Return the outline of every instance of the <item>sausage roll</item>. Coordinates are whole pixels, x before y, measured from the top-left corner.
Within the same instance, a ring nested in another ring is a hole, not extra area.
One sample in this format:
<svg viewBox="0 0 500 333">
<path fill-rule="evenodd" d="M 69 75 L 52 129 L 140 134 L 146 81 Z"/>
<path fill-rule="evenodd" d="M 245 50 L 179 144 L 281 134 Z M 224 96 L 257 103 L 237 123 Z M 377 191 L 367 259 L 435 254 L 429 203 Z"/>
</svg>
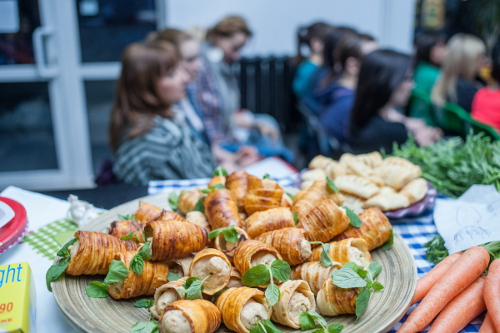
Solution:
<svg viewBox="0 0 500 333">
<path fill-rule="evenodd" d="M 207 278 L 204 283 L 204 288 L 203 292 L 208 295 L 213 295 L 228 285 L 231 274 L 231 264 L 226 256 L 221 251 L 214 249 L 204 249 L 196 254 L 190 266 L 189 275 L 192 277 L 197 277 L 201 280 Z"/>
<path fill-rule="evenodd" d="M 318 180 L 313 183 L 313 185 L 302 194 L 302 192 L 299 198 L 295 198 L 294 204 L 292 207 L 292 211 L 297 213 L 299 221 L 303 218 L 314 208 L 323 201 L 327 199 L 332 199 L 337 205 L 341 205 L 344 199 L 342 195 L 329 190 L 326 180 Z"/>
<path fill-rule="evenodd" d="M 226 180 L 226 186 L 232 193 L 237 203 L 237 205 L 240 211 L 244 211 L 244 204 L 248 189 L 248 183 L 250 175 L 244 170 L 240 170 L 229 175 Z"/>
<path fill-rule="evenodd" d="M 113 236 L 120 238 L 125 236 L 132 232 L 136 233 L 136 236 L 130 240 L 140 243 L 144 243 L 145 241 L 142 234 L 143 229 L 143 225 L 139 222 L 130 220 L 123 220 L 121 221 L 115 221 L 111 223 L 108 229 L 108 233 Z"/>
<path fill-rule="evenodd" d="M 203 197 L 203 193 L 197 188 L 196 189 L 190 192 L 187 191 L 183 192 L 179 195 L 178 204 L 178 209 L 183 215 L 187 215 L 186 214 L 194 209 L 199 199 Z"/>
<path fill-rule="evenodd" d="M 346 288 L 348 289 L 341 288 L 333 284 L 332 278 L 329 278 L 323 285 L 317 296 L 317 304 L 320 313 L 324 316 L 337 316 L 343 314 L 355 314 L 356 303 L 357 297 L 360 291 L 360 288 Z"/>
<path fill-rule="evenodd" d="M 300 329 L 300 315 L 304 312 L 316 309 L 316 303 L 314 297 L 314 295 L 306 281 L 300 280 L 290 280 L 283 283 L 279 286 L 281 294 L 279 301 L 272 308 L 272 320 L 283 325 L 296 329 Z"/>
<path fill-rule="evenodd" d="M 162 208 L 156 206 L 143 201 L 140 201 L 138 210 L 135 212 L 134 217 L 136 220 L 144 224 L 148 222 L 152 221 L 159 217 L 163 210 Z"/>
<path fill-rule="evenodd" d="M 166 307 L 158 322 L 159 330 L 160 333 L 212 333 L 217 330 L 221 323 L 221 314 L 218 308 L 212 303 L 208 301 L 200 299 L 194 300 L 179 300 Z"/>
<path fill-rule="evenodd" d="M 328 242 L 335 236 L 346 230 L 349 225 L 350 221 L 343 208 L 339 208 L 332 199 L 328 199 L 321 202 L 304 217 L 300 220 L 299 227 L 303 228 L 305 232 L 305 237 L 310 241 L 315 241 Z"/>
<path fill-rule="evenodd" d="M 330 242 L 330 247 L 329 256 L 332 261 L 336 261 L 343 265 L 348 262 L 353 262 L 359 266 L 357 267 L 363 268 L 368 267 L 371 260 L 371 256 L 368 250 L 368 244 L 363 238 L 349 238 L 338 242 Z M 321 257 L 322 248 L 321 246 L 314 249 L 311 256 L 311 261 L 320 261 Z"/>
<path fill-rule="evenodd" d="M 286 262 L 292 266 L 300 264 L 306 261 L 310 256 L 312 252 L 311 247 L 305 236 L 304 230 L 299 228 L 292 227 L 272 231 L 263 234 L 256 238 L 256 240 L 269 244 L 278 251 Z"/>
<path fill-rule="evenodd" d="M 303 280 L 307 282 L 311 289 L 314 294 L 317 294 L 326 280 L 330 278 L 332 273 L 343 267 L 339 262 L 333 262 L 333 266 L 327 267 L 323 266 L 320 262 L 316 261 L 313 262 L 307 262 L 296 266 L 292 268 L 291 276 L 291 280 Z"/>
<path fill-rule="evenodd" d="M 175 281 L 171 281 L 157 288 L 154 294 L 154 305 L 150 309 L 151 313 L 157 320 L 163 312 L 166 307 L 176 301 L 185 299 L 185 293 L 180 293 L 176 290 L 182 289 L 188 278 L 187 276 Z"/>
<path fill-rule="evenodd" d="M 269 179 L 261 179 L 254 176 L 250 176 L 248 184 L 248 192 L 245 201 L 245 210 L 248 215 L 252 215 L 254 212 L 267 210 L 280 207 L 282 198 L 284 192 L 283 190 L 276 181 Z"/>
<path fill-rule="evenodd" d="M 246 240 L 250 239 L 249 235 L 241 228 L 235 226 L 235 229 L 239 235 L 237 242 L 227 242 L 222 232 L 214 240 L 214 247 L 225 254 L 231 263 L 233 263 L 234 253 L 239 245 Z"/>
<path fill-rule="evenodd" d="M 268 301 L 263 292 L 255 288 L 241 287 L 239 288 L 231 288 L 225 291 L 217 298 L 216 305 L 221 312 L 223 321 L 226 327 L 231 330 L 240 333 L 247 333 L 261 320 L 267 320 L 271 318 L 272 309 L 268 302 Z"/>
<path fill-rule="evenodd" d="M 238 207 L 231 193 L 228 189 L 215 189 L 207 195 L 204 200 L 205 213 L 212 230 L 229 227 L 231 224 L 240 228 L 242 223 L 238 212 Z"/>
<path fill-rule="evenodd" d="M 279 207 L 280 208 L 275 208 L 264 211 L 259 211 L 254 213 L 249 217 L 248 217 L 245 222 L 247 234 L 252 238 L 255 238 L 263 233 L 284 228 L 290 227 L 294 227 L 294 218 L 292 213 L 289 208 Z"/>
<path fill-rule="evenodd" d="M 148 223 L 145 227 L 146 239 L 151 242 L 150 249 L 152 256 L 152 260 L 166 260 L 185 257 L 193 252 L 197 252 L 203 249 L 207 245 L 208 239 L 208 234 L 206 230 L 193 224 L 174 220 L 168 221 L 155 221 Z"/>
<path fill-rule="evenodd" d="M 146 295 L 153 295 L 156 289 L 167 282 L 168 266 L 165 262 L 157 262 L 145 261 L 142 273 L 140 275 L 129 269 L 129 274 L 123 281 L 110 284 L 108 288 L 108 291 L 111 297 L 115 299 L 128 299 L 134 297 Z M 130 251 L 128 252 L 116 254 L 115 259 L 123 262 L 128 269 L 131 261 L 135 254 L 135 251 Z"/>
<path fill-rule="evenodd" d="M 98 232 L 93 232 L 77 230 L 73 236 L 78 240 L 67 249 L 70 251 L 71 260 L 66 270 L 67 274 L 75 276 L 82 275 L 94 275 L 99 274 L 104 275 L 108 273 L 109 266 L 114 259 L 116 253 L 136 250 L 139 246 L 135 241 L 123 240 L 110 235 Z"/>
<path fill-rule="evenodd" d="M 345 231 L 334 238 L 335 241 L 338 241 L 349 238 L 362 238 L 367 242 L 369 251 L 379 247 L 386 243 L 390 238 L 392 231 L 392 226 L 387 217 L 378 209 L 373 207 L 360 212 L 359 216 L 362 221 L 362 224 L 360 228 L 349 226 Z"/>
<path fill-rule="evenodd" d="M 278 251 L 272 246 L 262 242 L 254 240 L 245 241 L 236 249 L 234 257 L 234 266 L 240 273 L 242 276 L 249 269 L 260 264 L 270 265 L 273 261 L 278 260 L 282 260 L 282 258 Z"/>
</svg>

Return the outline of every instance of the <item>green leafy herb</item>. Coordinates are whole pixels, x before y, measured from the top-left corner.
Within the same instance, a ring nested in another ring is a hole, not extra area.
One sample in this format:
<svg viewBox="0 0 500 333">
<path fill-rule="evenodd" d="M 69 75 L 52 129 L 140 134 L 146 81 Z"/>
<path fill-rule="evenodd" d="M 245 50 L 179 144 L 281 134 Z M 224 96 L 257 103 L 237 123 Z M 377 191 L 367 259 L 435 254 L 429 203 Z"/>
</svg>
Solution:
<svg viewBox="0 0 500 333">
<path fill-rule="evenodd" d="M 121 221 L 127 220 L 132 221 L 136 221 L 135 216 L 134 218 L 134 214 L 123 215 L 119 214 L 118 215 L 118 219 Z"/>
<path fill-rule="evenodd" d="M 241 281 L 243 285 L 251 287 L 255 287 L 264 284 L 268 282 L 270 278 L 270 272 L 267 266 L 262 264 L 252 267 L 246 271 L 242 277 Z"/>
<path fill-rule="evenodd" d="M 312 332 L 323 333 L 339 333 L 343 330 L 344 326 L 341 324 L 332 324 L 328 326 L 326 321 L 321 315 L 316 312 L 311 310 L 312 311 L 302 312 L 299 318 L 300 325 L 302 330 L 307 330 L 312 329 L 316 327 L 315 320 L 320 324 L 321 328 Z"/>
<path fill-rule="evenodd" d="M 375 282 L 372 284 L 372 288 L 376 291 L 380 291 L 380 290 L 384 289 L 384 287 L 381 283 L 377 282 Z"/>
<path fill-rule="evenodd" d="M 279 301 L 281 294 L 280 290 L 278 286 L 274 284 L 270 284 L 266 289 L 265 291 L 265 295 L 268 300 L 270 305 L 273 306 Z"/>
<path fill-rule="evenodd" d="M 191 300 L 198 299 L 202 299 L 203 297 L 202 293 L 204 289 L 204 285 L 202 284 L 212 275 L 208 275 L 202 280 L 201 280 L 197 277 L 189 277 L 186 282 L 183 286 L 185 288 L 178 289 L 176 290 L 180 293 L 185 293 L 186 295 L 186 299 Z"/>
<path fill-rule="evenodd" d="M 229 226 L 231 227 L 225 228 L 221 228 L 213 230 L 208 234 L 209 239 L 215 238 L 221 233 L 223 233 L 223 235 L 226 241 L 229 242 L 233 243 L 238 241 L 239 237 L 239 233 L 237 231 L 234 227 L 234 225 Z"/>
<path fill-rule="evenodd" d="M 172 272 L 169 272 L 167 276 L 167 279 L 169 282 L 174 281 L 181 279 L 182 278 L 178 275 Z"/>
<path fill-rule="evenodd" d="M 227 177 L 228 173 L 227 173 L 226 169 L 222 168 L 224 167 L 218 166 L 214 171 L 213 176 L 218 176 Z"/>
<path fill-rule="evenodd" d="M 449 255 L 449 253 L 446 247 L 445 246 L 445 242 L 443 238 L 439 235 L 436 235 L 432 240 L 428 242 L 423 245 L 426 249 L 427 247 L 426 254 L 426 259 L 434 263 L 435 264 L 437 264 Z"/>
<path fill-rule="evenodd" d="M 298 216 L 296 212 L 292 212 L 293 219 L 294 221 L 294 225 L 297 226 L 298 224 Z"/>
<path fill-rule="evenodd" d="M 372 260 L 369 265 L 368 270 L 370 273 L 372 277 L 372 279 L 375 279 L 381 271 L 382 270 L 382 266 L 378 263 L 376 261 Z"/>
<path fill-rule="evenodd" d="M 149 309 L 150 308 L 154 305 L 154 301 L 150 299 L 141 299 L 143 300 L 136 301 L 133 305 L 138 308 L 145 308 Z"/>
<path fill-rule="evenodd" d="M 177 211 L 178 210 L 178 206 L 179 194 L 176 193 L 176 192 L 172 192 L 169 194 L 168 201 L 170 206 L 173 211 Z"/>
<path fill-rule="evenodd" d="M 499 259 L 500 257 L 500 241 L 491 241 L 493 242 L 489 242 L 482 245 L 481 246 L 487 250 L 490 255 L 490 260 L 492 261 L 495 259 Z"/>
<path fill-rule="evenodd" d="M 327 180 L 328 187 L 332 192 L 339 193 L 339 189 L 338 188 L 334 183 L 329 177 L 326 177 L 326 182 Z"/>
<path fill-rule="evenodd" d="M 96 298 L 105 298 L 109 296 L 108 289 L 108 285 L 105 284 L 98 281 L 91 281 L 89 285 L 86 288 L 86 293 L 89 297 Z"/>
<path fill-rule="evenodd" d="M 104 280 L 104 284 L 111 285 L 109 284 L 120 282 L 124 280 L 128 275 L 129 271 L 125 265 L 121 260 L 113 260 L 110 265 L 109 268 L 108 273 L 105 279 Z"/>
<path fill-rule="evenodd" d="M 299 318 L 300 326 L 301 326 L 301 330 L 309 330 L 315 328 L 316 325 L 314 319 L 306 312 L 302 312 Z"/>
<path fill-rule="evenodd" d="M 389 240 L 380 248 L 385 251 L 391 249 L 393 245 L 394 239 L 394 232 L 395 231 L 391 230 L 391 234 Z"/>
<path fill-rule="evenodd" d="M 351 209 L 346 206 L 342 206 L 346 211 L 346 213 L 350 221 L 350 224 L 355 227 L 358 228 L 360 228 L 362 224 L 362 220 L 359 217 L 359 216 L 354 213 Z"/>
<path fill-rule="evenodd" d="M 68 257 L 70 256 L 70 252 L 68 248 L 70 246 L 74 244 L 77 240 L 77 238 L 75 238 L 69 241 L 57 252 L 57 256 L 64 257 Z"/>
<path fill-rule="evenodd" d="M 269 320 L 262 320 L 258 322 L 257 322 L 254 327 L 250 330 L 250 333 L 282 333 L 282 331 L 281 331 L 275 327 L 273 323 Z"/>
<path fill-rule="evenodd" d="M 285 192 L 287 196 L 288 195 L 293 201 L 294 199 L 294 197 L 296 197 L 288 192 Z"/>
<path fill-rule="evenodd" d="M 216 189 L 225 189 L 225 186 L 222 184 L 215 184 L 206 189 L 201 190 L 202 193 L 207 194 L 212 192 Z"/>
<path fill-rule="evenodd" d="M 267 172 L 263 177 L 263 179 L 269 179 L 270 177 L 270 176 Z"/>
<path fill-rule="evenodd" d="M 129 265 L 130 269 L 134 272 L 139 275 L 143 273 L 142 272 L 144 267 L 144 262 L 151 259 L 151 253 L 148 251 L 150 247 L 151 242 L 147 242 L 143 244 L 138 248 L 136 253 L 132 259 Z"/>
<path fill-rule="evenodd" d="M 131 327 L 129 332 L 132 333 L 157 333 L 158 331 L 158 322 L 155 320 L 149 320 L 151 321 L 143 322 L 138 322 Z"/>
<path fill-rule="evenodd" d="M 270 268 L 273 276 L 277 278 L 279 280 L 283 282 L 285 282 L 289 280 L 290 279 L 291 269 L 290 265 L 286 262 L 282 260 L 276 260 L 271 263 L 271 264 Z"/>
<path fill-rule="evenodd" d="M 344 288 L 352 288 L 365 287 L 367 283 L 364 279 L 359 276 L 355 271 L 349 268 L 344 268 L 344 267 L 332 273 L 332 279 L 334 284 L 339 287 Z"/>
<path fill-rule="evenodd" d="M 355 313 L 358 321 L 366 309 L 368 305 L 369 299 L 371 295 L 370 291 L 366 288 L 363 288 L 358 295 L 356 300 L 356 304 Z"/>
<path fill-rule="evenodd" d="M 122 239 L 125 240 L 130 240 L 137 236 L 136 232 L 131 232 L 126 235 L 124 236 L 119 237 Z"/>
<path fill-rule="evenodd" d="M 56 264 L 51 266 L 48 270 L 46 274 L 46 281 L 47 289 L 52 292 L 51 283 L 52 282 L 56 281 L 59 277 L 63 275 L 70 262 L 70 259 L 71 258 L 67 257 L 62 260 Z"/>
<path fill-rule="evenodd" d="M 201 197 L 196 204 L 193 210 L 194 211 L 198 211 L 204 213 L 205 213 L 205 211 L 204 202 L 203 202 L 205 197 Z"/>
<path fill-rule="evenodd" d="M 333 324 L 329 325 L 327 329 L 328 329 L 328 333 L 339 333 L 343 331 L 344 325 L 334 323 L 336 324 Z"/>
<path fill-rule="evenodd" d="M 211 301 L 214 303 L 215 303 L 217 299 L 222 293 L 228 289 L 229 289 L 228 287 L 224 287 L 223 289 L 215 293 L 212 297 Z"/>
<path fill-rule="evenodd" d="M 262 264 L 253 267 L 246 271 L 241 280 L 242 284 L 251 287 L 262 285 L 270 281 L 270 283 L 265 292 L 266 297 L 271 305 L 276 304 L 279 300 L 281 295 L 278 287 L 274 283 L 274 277 L 279 280 L 284 282 L 289 280 L 291 271 L 289 264 L 282 260 L 274 260 L 270 266 Z"/>
<path fill-rule="evenodd" d="M 343 268 L 349 268 L 356 272 L 360 271 L 359 270 L 359 267 L 353 262 L 348 262 L 341 267 Z"/>
</svg>

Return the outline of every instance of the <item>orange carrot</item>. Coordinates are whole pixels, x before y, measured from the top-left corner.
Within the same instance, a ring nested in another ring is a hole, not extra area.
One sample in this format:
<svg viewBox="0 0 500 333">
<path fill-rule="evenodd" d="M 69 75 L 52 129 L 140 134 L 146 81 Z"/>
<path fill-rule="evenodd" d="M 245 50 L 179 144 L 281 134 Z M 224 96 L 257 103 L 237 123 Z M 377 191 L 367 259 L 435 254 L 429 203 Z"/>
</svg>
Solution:
<svg viewBox="0 0 500 333">
<path fill-rule="evenodd" d="M 443 332 L 451 333 L 458 332 L 468 324 L 472 320 L 486 309 L 486 307 L 483 296 L 484 286 L 484 277 L 480 277 L 464 290 L 447 304 L 433 323 L 428 333 Z"/>
<path fill-rule="evenodd" d="M 416 290 L 412 300 L 411 305 L 415 304 L 423 298 L 436 283 L 447 271 L 452 265 L 460 256 L 463 253 L 457 252 L 447 257 L 439 263 L 433 268 L 424 276 L 418 280 Z"/>
<path fill-rule="evenodd" d="M 488 274 L 485 281 L 485 289 L 484 298 L 493 326 L 497 332 L 500 332 L 500 259 L 495 259 L 491 264 L 489 268 Z"/>
<path fill-rule="evenodd" d="M 414 311 L 410 315 L 397 332 L 405 333 L 410 332 L 417 332 L 421 330 L 430 323 L 445 306 L 449 302 L 479 277 L 487 267 L 489 262 L 490 257 L 488 251 L 481 247 L 475 246 L 464 252 L 460 257 L 438 281 L 431 289 Z"/>
<path fill-rule="evenodd" d="M 496 331 L 494 327 L 493 328 L 493 323 L 490 316 L 489 312 L 488 312 L 479 331 L 479 333 L 496 333 Z"/>
</svg>

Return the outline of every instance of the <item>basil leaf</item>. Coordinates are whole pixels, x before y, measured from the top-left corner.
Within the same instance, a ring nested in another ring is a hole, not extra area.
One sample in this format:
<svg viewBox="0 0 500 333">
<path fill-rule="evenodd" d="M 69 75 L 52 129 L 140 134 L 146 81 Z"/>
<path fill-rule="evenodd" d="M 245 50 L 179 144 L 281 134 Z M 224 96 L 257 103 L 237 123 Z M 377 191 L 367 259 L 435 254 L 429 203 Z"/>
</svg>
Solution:
<svg viewBox="0 0 500 333">
<path fill-rule="evenodd" d="M 203 299 L 202 292 L 204 288 L 202 281 L 198 279 L 198 280 L 193 282 L 189 288 L 187 290 L 186 295 L 186 299 L 190 300 L 199 299 Z"/>
<path fill-rule="evenodd" d="M 234 225 L 232 225 L 228 228 L 225 228 L 222 232 L 224 237 L 227 242 L 233 243 L 237 242 L 239 238 L 239 234 L 238 233 L 234 227 Z"/>
<path fill-rule="evenodd" d="M 119 260 L 113 260 L 110 265 L 109 268 L 108 273 L 105 279 L 104 280 L 104 284 L 108 285 L 114 283 L 123 281 L 128 275 L 129 271 L 123 262 Z"/>
<path fill-rule="evenodd" d="M 74 244 L 77 240 L 77 238 L 75 238 L 69 241 L 57 252 L 57 256 L 64 257 L 68 257 L 70 256 L 70 252 L 68 249 L 68 247 Z"/>
<path fill-rule="evenodd" d="M 348 262 L 341 267 L 343 268 L 349 268 L 356 272 L 360 269 L 359 268 L 354 262 Z"/>
<path fill-rule="evenodd" d="M 288 195 L 293 201 L 295 196 L 287 192 L 285 192 L 287 196 Z"/>
<path fill-rule="evenodd" d="M 210 186 L 210 189 L 225 189 L 226 187 L 222 184 L 218 183 L 220 184 L 216 184 L 212 186 Z"/>
<path fill-rule="evenodd" d="M 143 300 L 136 301 L 133 305 L 138 308 L 145 308 L 149 309 L 150 308 L 154 305 L 154 301 L 150 299 L 141 299 Z"/>
<path fill-rule="evenodd" d="M 296 212 L 292 212 L 294 223 L 295 226 L 299 225 L 298 224 L 298 216 Z"/>
<path fill-rule="evenodd" d="M 167 280 L 170 282 L 171 281 L 175 281 L 180 279 L 182 278 L 178 275 L 174 273 L 170 272 L 169 272 L 167 276 Z"/>
<path fill-rule="evenodd" d="M 227 173 L 226 169 L 222 168 L 224 167 L 218 166 L 214 171 L 213 176 L 220 176 L 227 177 L 228 173 Z"/>
<path fill-rule="evenodd" d="M 384 287 L 380 282 L 374 282 L 372 286 L 372 287 L 375 291 L 379 291 L 385 288 Z"/>
<path fill-rule="evenodd" d="M 170 207 L 173 211 L 177 211 L 178 209 L 178 205 L 179 195 L 175 192 L 171 192 L 169 195 L 168 200 Z"/>
<path fill-rule="evenodd" d="M 263 179 L 269 179 L 270 177 L 270 176 L 267 172 L 263 177 Z"/>
<path fill-rule="evenodd" d="M 317 329 L 313 331 L 311 332 L 313 333 L 325 333 L 325 329 L 323 328 L 319 328 L 321 329 Z"/>
<path fill-rule="evenodd" d="M 356 307 L 355 311 L 356 317 L 356 321 L 359 320 L 362 315 L 366 309 L 369 301 L 370 295 L 371 295 L 369 290 L 365 288 L 364 287 L 358 295 L 356 301 Z"/>
<path fill-rule="evenodd" d="M 270 275 L 269 268 L 263 264 L 259 264 L 259 265 L 252 267 L 244 273 L 241 280 L 242 284 L 246 286 L 253 287 L 265 284 L 270 280 Z"/>
<path fill-rule="evenodd" d="M 216 229 L 209 232 L 208 237 L 210 239 L 215 238 L 226 228 L 218 228 L 220 229 Z"/>
<path fill-rule="evenodd" d="M 127 220 L 136 221 L 136 219 L 135 219 L 133 214 L 124 215 L 118 214 L 118 219 L 121 221 Z"/>
<path fill-rule="evenodd" d="M 368 269 L 371 274 L 373 279 L 375 279 L 381 271 L 382 270 L 382 266 L 378 263 L 376 261 L 372 260 L 368 268 Z"/>
<path fill-rule="evenodd" d="M 264 327 L 265 327 L 267 333 L 283 333 L 278 329 L 277 329 L 273 323 L 269 320 L 264 320 L 261 322 Z"/>
<path fill-rule="evenodd" d="M 322 327 L 326 327 L 327 325 L 327 323 L 325 319 L 318 313 L 312 310 L 311 310 L 307 312 L 309 316 L 310 316 L 314 319 L 318 321 L 318 322 Z"/>
<path fill-rule="evenodd" d="M 330 247 L 331 247 L 329 243 L 323 243 L 322 246 L 321 259 L 320 261 L 322 265 L 326 267 L 330 267 L 333 266 L 333 263 L 329 256 Z"/>
<path fill-rule="evenodd" d="M 354 213 L 351 209 L 346 206 L 342 206 L 346 211 L 346 213 L 350 221 L 350 223 L 353 227 L 360 228 L 362 225 L 362 221 L 359 217 L 359 216 Z"/>
<path fill-rule="evenodd" d="M 363 279 L 365 279 L 368 273 L 368 271 L 362 269 L 358 269 L 358 271 L 356 273 Z"/>
<path fill-rule="evenodd" d="M 51 283 L 52 282 L 56 281 L 59 277 L 63 275 L 70 262 L 70 258 L 65 258 L 58 263 L 54 265 L 51 266 L 48 270 L 46 274 L 46 279 L 47 289 L 51 292 L 52 292 Z"/>
<path fill-rule="evenodd" d="M 328 333 L 339 333 L 343 331 L 344 325 L 340 324 L 330 324 L 327 329 Z"/>
<path fill-rule="evenodd" d="M 198 211 L 204 213 L 205 213 L 205 209 L 204 204 L 203 202 L 205 197 L 203 197 L 199 199 L 194 208 L 193 211 Z"/>
<path fill-rule="evenodd" d="M 286 262 L 282 260 L 276 260 L 271 263 L 270 269 L 274 277 L 283 282 L 285 282 L 289 280 L 290 279 L 291 269 L 290 265 Z"/>
<path fill-rule="evenodd" d="M 186 282 L 183 286 L 184 288 L 188 288 L 196 281 L 200 279 L 197 277 L 189 277 L 186 281 Z"/>
<path fill-rule="evenodd" d="M 315 328 L 315 326 L 316 326 L 313 318 L 306 312 L 302 312 L 299 318 L 300 326 L 301 326 L 301 330 L 309 330 Z"/>
<path fill-rule="evenodd" d="M 356 272 L 349 268 L 342 268 L 334 272 L 332 276 L 333 283 L 337 286 L 341 288 L 349 288 L 366 287 L 366 281 L 359 276 Z"/>
<path fill-rule="evenodd" d="M 92 281 L 86 288 L 86 293 L 89 297 L 96 298 L 104 298 L 109 296 L 108 289 L 108 285 L 105 284 L 98 281 Z"/>
<path fill-rule="evenodd" d="M 119 237 L 122 239 L 125 240 L 130 240 L 136 236 L 136 232 L 131 232 L 126 235 L 124 236 Z"/>
<path fill-rule="evenodd" d="M 339 189 L 338 188 L 334 183 L 329 177 L 326 177 L 327 185 L 328 183 L 328 188 L 332 191 L 336 193 L 339 193 Z"/>
<path fill-rule="evenodd" d="M 151 243 L 149 242 L 147 242 L 142 245 L 142 248 L 138 254 L 145 260 L 150 260 L 152 257 L 151 253 L 148 251 L 150 247 Z"/>
<path fill-rule="evenodd" d="M 380 248 L 385 251 L 391 249 L 393 245 L 394 239 L 394 235 L 393 230 L 391 230 L 391 234 L 389 240 Z"/>
<path fill-rule="evenodd" d="M 158 322 L 155 320 L 151 321 L 145 322 L 138 322 L 131 327 L 129 332 L 132 333 L 157 333 L 158 331 Z"/>
<path fill-rule="evenodd" d="M 144 260 L 142 256 L 138 254 L 135 254 L 130 263 L 129 266 L 132 271 L 139 275 L 143 273 L 142 272 L 144 267 Z"/>
<path fill-rule="evenodd" d="M 250 331 L 249 333 L 266 333 L 266 330 L 261 321 L 260 321 L 256 323 Z"/>
<path fill-rule="evenodd" d="M 278 286 L 274 284 L 270 284 L 266 289 L 265 291 L 265 295 L 268 300 L 270 305 L 273 306 L 279 301 L 281 295 L 280 290 Z"/>
</svg>

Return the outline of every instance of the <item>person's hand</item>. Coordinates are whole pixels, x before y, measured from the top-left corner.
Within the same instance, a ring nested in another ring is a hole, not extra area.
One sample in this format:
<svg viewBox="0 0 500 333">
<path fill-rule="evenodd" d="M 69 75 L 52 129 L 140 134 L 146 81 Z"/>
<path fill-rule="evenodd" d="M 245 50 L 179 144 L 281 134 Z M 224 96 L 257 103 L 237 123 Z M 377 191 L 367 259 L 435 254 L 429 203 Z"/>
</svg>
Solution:
<svg viewBox="0 0 500 333">
<path fill-rule="evenodd" d="M 255 147 L 251 146 L 242 146 L 236 154 L 238 158 L 237 158 L 236 162 L 239 167 L 243 168 L 256 162 L 257 162 L 262 159 L 258 151 Z"/>
<path fill-rule="evenodd" d="M 411 118 L 409 117 L 405 119 L 404 123 L 407 130 L 413 133 L 418 131 L 423 130 L 427 127 L 426 123 L 421 119 L 417 118 Z"/>
<path fill-rule="evenodd" d="M 420 128 L 415 132 L 413 132 L 413 134 L 417 143 L 421 146 L 427 146 L 433 143 L 439 138 L 443 136 L 443 133 L 441 129 L 432 127 L 425 126 L 424 128 Z"/>
</svg>

